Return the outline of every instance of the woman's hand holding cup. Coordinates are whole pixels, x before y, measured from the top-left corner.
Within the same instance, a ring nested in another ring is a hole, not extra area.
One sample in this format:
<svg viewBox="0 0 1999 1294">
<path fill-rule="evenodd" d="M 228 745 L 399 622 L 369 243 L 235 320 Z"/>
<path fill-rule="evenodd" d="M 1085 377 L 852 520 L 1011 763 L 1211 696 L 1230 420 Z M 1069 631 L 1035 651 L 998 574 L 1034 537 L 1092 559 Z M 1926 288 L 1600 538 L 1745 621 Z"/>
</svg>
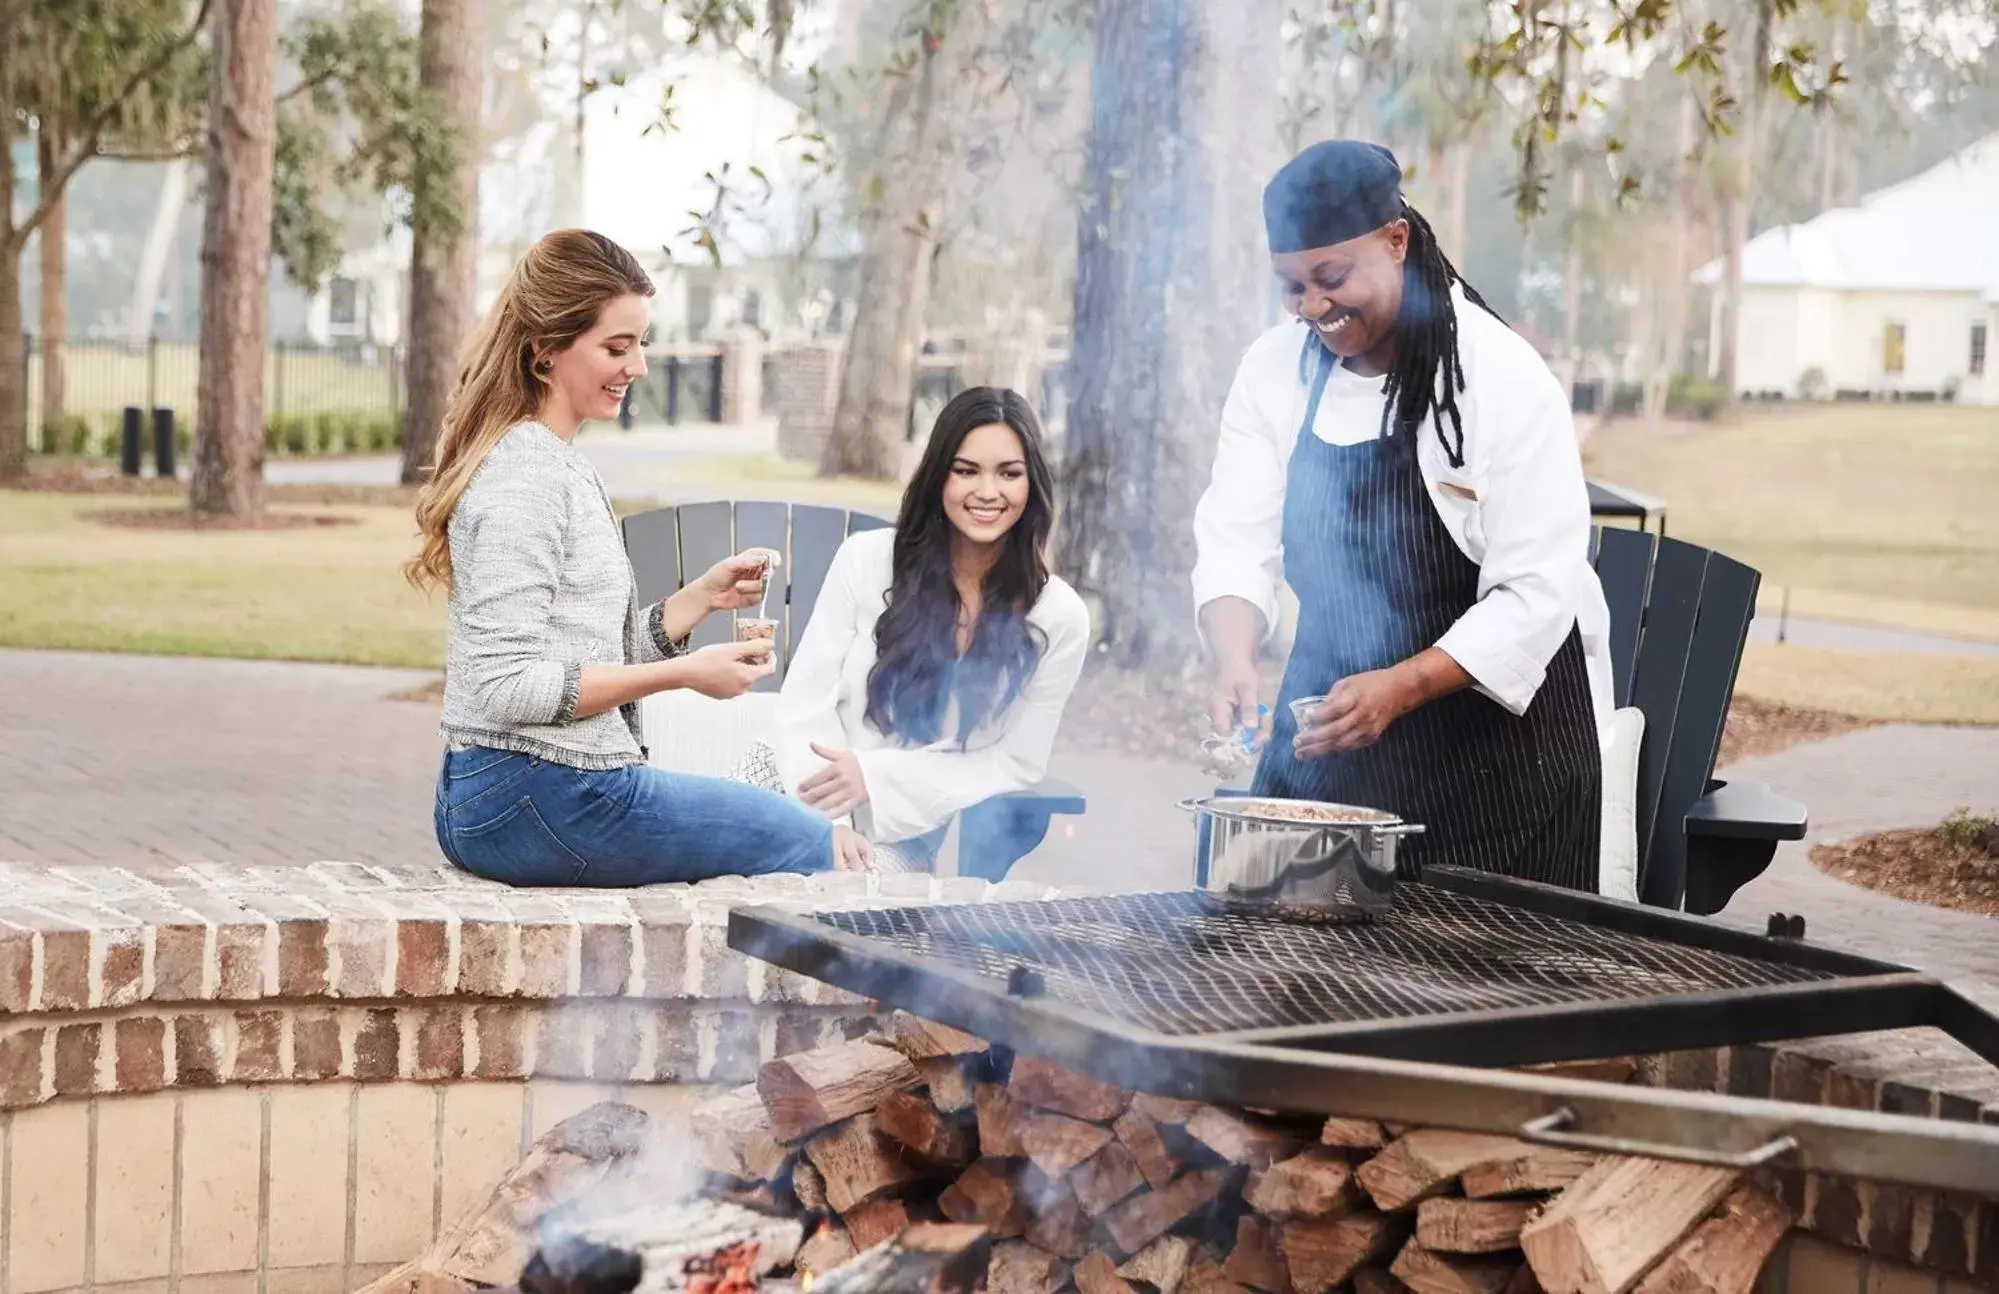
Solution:
<svg viewBox="0 0 1999 1294">
<path fill-rule="evenodd" d="M 712 610 L 734 610 L 758 606 L 765 596 L 769 573 L 780 564 L 780 556 L 769 548 L 752 548 L 719 561 L 701 577 L 700 583 Z"/>
<path fill-rule="evenodd" d="M 775 668 L 773 644 L 766 640 L 714 644 L 697 649 L 682 658 L 687 672 L 685 687 L 715 699 L 733 699 L 747 692 L 760 680 L 772 674 Z"/>
</svg>

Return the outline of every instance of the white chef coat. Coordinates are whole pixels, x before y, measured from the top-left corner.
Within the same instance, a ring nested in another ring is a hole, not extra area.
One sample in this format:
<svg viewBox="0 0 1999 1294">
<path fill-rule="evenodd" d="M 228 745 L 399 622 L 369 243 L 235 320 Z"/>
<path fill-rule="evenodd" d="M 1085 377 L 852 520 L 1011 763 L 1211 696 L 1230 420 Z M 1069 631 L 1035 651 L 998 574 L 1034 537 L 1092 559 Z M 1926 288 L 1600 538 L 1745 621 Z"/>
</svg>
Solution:
<svg viewBox="0 0 1999 1294">
<path fill-rule="evenodd" d="M 854 827 L 872 841 L 891 842 L 917 838 L 947 823 L 953 815 L 994 795 L 1026 789 L 1045 776 L 1060 717 L 1085 661 L 1089 632 L 1089 613 L 1078 593 L 1053 575 L 1026 618 L 1046 635 L 1046 648 L 1018 698 L 996 720 L 989 716 L 965 748 L 959 745 L 955 703 L 946 712 L 942 739 L 926 747 L 910 747 L 877 731 L 866 719 L 868 674 L 877 660 L 874 629 L 892 585 L 893 530 L 879 529 L 850 536 L 837 552 L 780 690 L 775 756 L 785 789 L 795 797 L 802 781 L 827 765 L 810 744 L 856 751 L 870 799 L 854 816 Z"/>
<path fill-rule="evenodd" d="M 1433 419 L 1418 429 L 1417 460 L 1431 499 L 1454 543 L 1479 567 L 1478 598 L 1436 643 L 1473 678 L 1480 692 L 1519 716 L 1541 687 L 1548 664 L 1574 624 L 1579 628 L 1601 741 L 1608 741 L 1611 695 L 1607 605 L 1588 555 L 1592 520 L 1566 391 L 1527 341 L 1453 288 L 1466 389 L 1459 395 L 1464 430 L 1463 467 L 1452 466 Z M 1195 510 L 1197 561 L 1192 580 L 1196 609 L 1224 595 L 1242 598 L 1261 612 L 1267 632 L 1277 624 L 1277 587 L 1282 573 L 1282 519 L 1289 463 L 1309 399 L 1309 388 L 1299 377 L 1305 326 L 1289 320 L 1258 338 L 1242 359 L 1223 412 L 1212 480 Z M 1349 446 L 1381 434 L 1384 377 L 1364 378 L 1338 364 L 1327 385 L 1311 431 L 1328 444 Z"/>
</svg>

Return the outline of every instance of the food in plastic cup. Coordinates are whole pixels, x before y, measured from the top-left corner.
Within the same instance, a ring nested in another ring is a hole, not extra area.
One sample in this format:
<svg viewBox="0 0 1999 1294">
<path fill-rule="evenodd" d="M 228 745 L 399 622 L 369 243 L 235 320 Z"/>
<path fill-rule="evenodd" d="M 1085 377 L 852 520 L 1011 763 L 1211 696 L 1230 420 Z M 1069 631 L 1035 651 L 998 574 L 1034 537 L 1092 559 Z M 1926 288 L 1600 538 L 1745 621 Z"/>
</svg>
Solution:
<svg viewBox="0 0 1999 1294">
<path fill-rule="evenodd" d="M 738 617 L 736 621 L 736 640 L 740 642 L 763 641 L 775 644 L 779 622 L 775 619 L 755 617 Z"/>
<path fill-rule="evenodd" d="M 1289 704 L 1295 727 L 1301 729 L 1308 726 L 1309 717 L 1327 698 L 1323 695 L 1296 698 Z"/>
</svg>

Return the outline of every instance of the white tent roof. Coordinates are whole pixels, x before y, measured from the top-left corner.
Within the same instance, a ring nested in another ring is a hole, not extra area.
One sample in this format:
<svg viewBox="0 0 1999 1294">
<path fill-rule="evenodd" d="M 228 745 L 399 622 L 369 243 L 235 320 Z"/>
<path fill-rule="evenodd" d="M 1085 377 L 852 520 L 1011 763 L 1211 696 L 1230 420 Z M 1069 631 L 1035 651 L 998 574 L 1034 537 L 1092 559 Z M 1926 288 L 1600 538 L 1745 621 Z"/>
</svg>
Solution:
<svg viewBox="0 0 1999 1294">
<path fill-rule="evenodd" d="M 1863 290 L 1979 292 L 1999 302 L 1999 135 L 1993 135 L 1911 179 L 1868 195 L 1856 206 L 1828 211 L 1809 221 L 1763 232 L 1744 247 L 1743 278 L 1747 285 Z M 1696 281 L 1712 285 L 1722 278 L 1723 262 L 1713 261 L 1698 270 Z"/>
</svg>

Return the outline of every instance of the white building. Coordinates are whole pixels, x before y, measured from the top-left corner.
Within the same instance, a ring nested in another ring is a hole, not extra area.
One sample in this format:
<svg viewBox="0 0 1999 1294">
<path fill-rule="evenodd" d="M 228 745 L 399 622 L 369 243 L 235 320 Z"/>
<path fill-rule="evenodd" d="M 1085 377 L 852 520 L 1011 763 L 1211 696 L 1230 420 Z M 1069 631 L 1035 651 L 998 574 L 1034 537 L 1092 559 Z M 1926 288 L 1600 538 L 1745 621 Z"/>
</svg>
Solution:
<svg viewBox="0 0 1999 1294">
<path fill-rule="evenodd" d="M 1910 180 L 1870 194 L 1856 206 L 1828 211 L 1805 223 L 1767 231 L 1746 244 L 1743 260 L 1743 313 L 1737 341 L 1737 382 L 1744 394 L 1778 393 L 1789 398 L 1953 398 L 1966 403 L 1999 404 L 1999 379 L 1990 356 L 1999 327 L 1999 135 L 1993 135 Z M 1720 294 L 1713 294 L 1709 355 L 1720 356 Z M 1696 281 L 1718 287 L 1724 267 L 1717 261 L 1700 269 Z"/>
</svg>

